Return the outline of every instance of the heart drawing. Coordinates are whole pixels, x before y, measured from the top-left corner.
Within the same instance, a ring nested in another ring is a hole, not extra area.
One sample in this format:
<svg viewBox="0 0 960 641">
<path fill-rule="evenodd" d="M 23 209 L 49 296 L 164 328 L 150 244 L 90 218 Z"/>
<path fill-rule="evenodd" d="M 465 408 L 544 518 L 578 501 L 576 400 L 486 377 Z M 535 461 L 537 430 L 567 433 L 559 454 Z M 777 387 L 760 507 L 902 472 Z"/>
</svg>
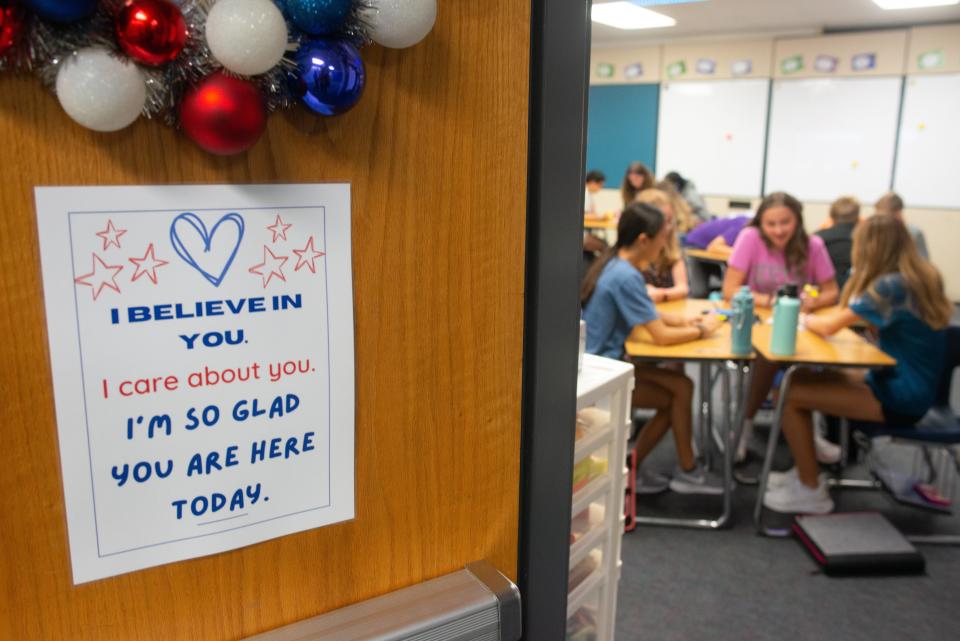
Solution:
<svg viewBox="0 0 960 641">
<path fill-rule="evenodd" d="M 238 251 L 244 232 L 244 220 L 238 213 L 230 213 L 222 216 L 209 231 L 203 221 L 193 212 L 184 212 L 175 217 L 170 227 L 170 239 L 174 249 L 181 259 L 196 270 L 215 287 L 219 287 L 226 275 Z"/>
</svg>

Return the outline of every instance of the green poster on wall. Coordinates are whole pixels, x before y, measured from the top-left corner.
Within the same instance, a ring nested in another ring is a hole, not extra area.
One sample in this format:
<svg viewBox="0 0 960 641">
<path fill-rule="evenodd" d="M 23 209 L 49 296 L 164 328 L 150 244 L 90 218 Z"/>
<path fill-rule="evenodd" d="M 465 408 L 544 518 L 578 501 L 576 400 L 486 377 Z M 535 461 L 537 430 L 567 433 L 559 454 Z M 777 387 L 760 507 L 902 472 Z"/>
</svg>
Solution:
<svg viewBox="0 0 960 641">
<path fill-rule="evenodd" d="M 787 74 L 795 73 L 803 69 L 803 59 L 802 55 L 798 54 L 784 59 L 781 62 L 781 69 L 782 73 Z"/>
<path fill-rule="evenodd" d="M 918 57 L 918 67 L 921 69 L 930 69 L 942 66 L 944 62 L 944 56 L 942 50 L 933 50 L 922 53 Z"/>
<path fill-rule="evenodd" d="M 599 78 L 612 78 L 614 74 L 614 64 L 602 62 L 597 64 L 596 73 Z"/>
</svg>

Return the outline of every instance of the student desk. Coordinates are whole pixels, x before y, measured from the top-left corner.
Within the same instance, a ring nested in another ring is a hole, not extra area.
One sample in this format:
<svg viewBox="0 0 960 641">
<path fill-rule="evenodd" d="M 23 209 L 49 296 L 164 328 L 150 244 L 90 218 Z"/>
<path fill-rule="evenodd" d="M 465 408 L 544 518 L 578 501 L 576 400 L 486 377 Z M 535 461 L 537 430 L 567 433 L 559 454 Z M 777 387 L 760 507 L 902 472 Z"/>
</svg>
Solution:
<svg viewBox="0 0 960 641">
<path fill-rule="evenodd" d="M 637 523 L 712 529 L 724 527 L 729 521 L 731 513 L 732 487 L 732 457 L 740 437 L 744 417 L 746 393 L 749 389 L 751 372 L 749 365 L 755 355 L 736 355 L 731 352 L 731 327 L 725 322 L 714 335 L 703 339 L 675 345 L 663 346 L 654 344 L 648 334 L 625 342 L 626 354 L 634 360 L 654 362 L 671 361 L 700 363 L 700 409 L 698 417 L 701 446 L 700 451 L 705 457 L 709 451 L 711 428 L 710 395 L 710 367 L 715 364 L 720 365 L 724 411 L 723 438 L 724 474 L 723 512 L 718 519 L 688 519 L 636 516 Z M 700 316 L 702 312 L 714 309 L 714 304 L 708 300 L 687 299 L 657 304 L 657 311 L 686 316 Z M 730 379 L 726 366 L 728 362 L 736 363 L 737 379 L 737 403 L 736 416 L 731 422 L 730 409 Z"/>
<path fill-rule="evenodd" d="M 705 262 L 717 264 L 722 266 L 726 266 L 729 256 L 728 254 L 692 248 L 686 248 L 684 251 L 686 255 L 697 260 Z"/>
<path fill-rule="evenodd" d="M 766 453 L 760 477 L 754 513 L 754 524 L 759 534 L 778 536 L 787 535 L 786 531 L 764 528 L 761 519 L 763 501 L 774 452 L 780 433 L 783 413 L 792 378 L 798 368 L 803 365 L 842 368 L 864 368 L 889 367 L 896 364 L 895 360 L 849 329 L 844 329 L 833 336 L 824 338 L 804 329 L 798 331 L 795 355 L 791 356 L 778 356 L 769 351 L 773 326 L 764 322 L 753 326 L 753 344 L 755 351 L 771 362 L 788 366 L 781 383 L 774 417 L 768 440 Z"/>
<path fill-rule="evenodd" d="M 609 243 L 612 242 L 610 237 L 611 233 L 615 234 L 618 226 L 618 219 L 614 217 L 598 216 L 588 217 L 584 217 L 584 229 L 597 232 L 599 236 Z"/>
<path fill-rule="evenodd" d="M 584 222 L 584 226 L 586 229 L 617 230 L 618 222 L 615 218 L 595 217 L 585 217 Z"/>
</svg>

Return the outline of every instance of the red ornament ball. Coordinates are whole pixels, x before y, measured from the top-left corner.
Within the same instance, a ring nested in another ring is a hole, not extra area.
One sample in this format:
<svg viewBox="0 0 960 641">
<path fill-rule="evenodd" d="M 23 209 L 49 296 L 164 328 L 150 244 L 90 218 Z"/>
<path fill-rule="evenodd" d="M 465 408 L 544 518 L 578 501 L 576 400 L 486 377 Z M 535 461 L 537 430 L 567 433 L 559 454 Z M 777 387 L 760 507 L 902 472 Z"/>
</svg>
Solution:
<svg viewBox="0 0 960 641">
<path fill-rule="evenodd" d="M 147 65 L 158 66 L 171 61 L 182 51 L 187 39 L 187 27 L 180 9 L 169 0 L 127 0 L 116 15 L 115 28 L 117 40 L 124 52 L 136 61 Z"/>
<path fill-rule="evenodd" d="M 180 119 L 185 133 L 202 148 L 209 152 L 220 155 L 231 155 L 245 151 L 256 143 L 265 129 L 267 115 L 264 102 L 256 86 L 248 81 L 217 72 L 208 76 L 185 94 L 180 106 Z"/>
<path fill-rule="evenodd" d="M 24 26 L 25 12 L 22 6 L 15 0 L 0 0 L 0 57 L 4 54 L 18 42 L 23 31 Z"/>
</svg>

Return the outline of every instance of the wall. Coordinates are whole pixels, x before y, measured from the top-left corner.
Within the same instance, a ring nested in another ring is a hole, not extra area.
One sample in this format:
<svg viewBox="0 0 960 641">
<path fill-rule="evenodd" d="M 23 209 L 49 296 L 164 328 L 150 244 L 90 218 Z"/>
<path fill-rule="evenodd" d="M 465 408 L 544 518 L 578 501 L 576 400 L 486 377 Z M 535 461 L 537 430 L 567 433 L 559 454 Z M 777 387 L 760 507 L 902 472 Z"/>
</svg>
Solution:
<svg viewBox="0 0 960 641">
<path fill-rule="evenodd" d="M 939 73 L 960 72 L 960 25 L 946 25 L 942 26 L 919 27 L 911 30 L 909 40 L 909 45 L 906 63 L 908 73 Z"/>
<path fill-rule="evenodd" d="M 713 43 L 706 47 L 701 44 L 667 45 L 663 46 L 661 77 L 665 80 L 701 80 L 769 77 L 773 43 L 772 39 Z"/>
<path fill-rule="evenodd" d="M 655 83 L 660 81 L 661 47 L 636 47 L 630 48 L 593 50 L 591 58 L 591 68 L 590 85 L 614 84 Z"/>
<path fill-rule="evenodd" d="M 779 39 L 775 42 L 774 55 L 773 78 L 839 77 L 886 75 L 901 75 L 904 71 L 904 58 L 907 40 L 907 30 L 890 31 L 823 36 L 810 38 Z M 871 68 L 855 68 L 855 60 L 864 55 L 873 56 Z M 830 72 L 817 67 L 818 56 L 835 63 L 835 70 Z"/>
<path fill-rule="evenodd" d="M 612 187 L 620 184 L 626 168 L 631 162 L 640 161 L 655 171 L 658 114 L 659 84 L 632 84 L 591 86 L 589 93 L 588 125 L 586 162 L 590 170 L 599 169 L 605 173 L 608 186 Z M 625 128 L 618 124 L 626 121 L 633 122 L 632 126 Z"/>
<path fill-rule="evenodd" d="M 811 37 L 732 42 L 728 40 L 661 46 L 659 76 L 665 81 L 701 80 L 712 76 L 696 73 L 696 61 L 702 59 L 716 60 L 715 79 L 732 78 L 730 64 L 739 57 L 751 57 L 757 61 L 753 76 L 785 78 L 960 72 L 960 25 L 952 24 L 917 28 Z M 944 275 L 948 294 L 954 300 L 960 302 L 960 253 L 956 249 L 960 241 L 960 209 L 910 208 L 908 202 L 905 217 L 924 231 L 933 261 Z M 808 228 L 815 229 L 827 216 L 829 203 L 806 202 L 805 217 Z M 621 206 L 618 191 L 610 189 L 602 191 L 597 202 L 600 210 L 618 210 Z M 709 210 L 722 215 L 728 208 L 728 200 L 716 194 L 704 194 Z M 857 71 L 852 68 L 853 55 L 875 53 L 874 68 Z M 818 55 L 834 56 L 838 65 L 834 72 L 816 71 L 815 62 Z M 802 68 L 788 73 L 783 61 L 796 56 L 802 57 Z M 682 60 L 687 73 L 680 76 L 671 76 L 670 65 Z M 608 49 L 593 51 L 593 60 L 608 58 Z M 630 59 L 629 49 L 620 48 L 617 52 L 618 60 Z M 645 47 L 642 54 L 653 60 L 652 47 Z M 769 53 L 766 66 L 762 62 L 764 46 Z M 864 207 L 864 213 L 870 213 L 872 207 Z M 608 187 L 619 186 L 610 183 L 608 173 Z"/>
</svg>

